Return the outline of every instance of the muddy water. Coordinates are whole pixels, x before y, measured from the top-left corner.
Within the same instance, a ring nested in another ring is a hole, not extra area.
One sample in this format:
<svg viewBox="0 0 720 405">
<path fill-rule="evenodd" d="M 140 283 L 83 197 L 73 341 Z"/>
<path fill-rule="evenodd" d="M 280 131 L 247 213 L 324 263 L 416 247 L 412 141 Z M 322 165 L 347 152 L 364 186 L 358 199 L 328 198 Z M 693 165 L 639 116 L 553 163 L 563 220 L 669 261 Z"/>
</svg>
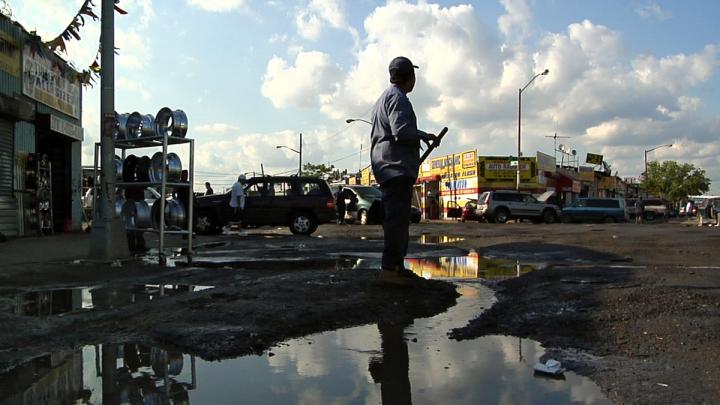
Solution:
<svg viewBox="0 0 720 405">
<path fill-rule="evenodd" d="M 541 403 L 575 403 L 598 404 L 609 403 L 592 381 L 567 371 L 562 379 L 541 378 L 533 373 L 533 367 L 545 352 L 538 342 L 507 336 L 491 336 L 460 342 L 446 338 L 448 331 L 465 324 L 494 303 L 493 292 L 479 283 L 478 279 L 499 280 L 542 269 L 543 262 L 528 263 L 507 259 L 488 259 L 472 253 L 463 256 L 419 257 L 406 259 L 406 267 L 426 278 L 447 279 L 456 283 L 461 294 L 458 304 L 447 312 L 431 318 L 410 320 L 400 325 L 367 325 L 322 333 L 291 340 L 270 349 L 261 356 L 249 356 L 217 362 L 208 362 L 190 355 L 132 343 L 92 346 L 56 352 L 28 363 L 0 377 L 0 403 L 43 403 L 47 402 L 72 403 L 78 400 L 90 403 L 299 403 L 494 403 L 530 404 Z M 114 304 L 105 297 L 132 294 L 133 300 L 158 299 L 165 295 L 202 290 L 210 286 L 177 286 L 141 285 L 120 293 L 87 288 L 72 290 L 73 302 L 85 310 Z M 327 262 L 329 270 L 346 271 L 379 266 L 379 257 L 341 256 Z M 57 315 L 56 308 L 45 315 Z M 65 301 L 53 298 L 55 304 Z"/>
<path fill-rule="evenodd" d="M 489 336 L 474 340 L 457 342 L 446 337 L 451 328 L 462 326 L 494 301 L 492 291 L 475 281 L 456 280 L 461 295 L 457 305 L 445 313 L 430 318 L 410 320 L 404 325 L 367 325 L 322 333 L 291 340 L 269 350 L 261 356 L 248 356 L 216 362 L 208 362 L 189 355 L 135 344 L 105 345 L 55 353 L 27 364 L 0 378 L 0 404 L 21 398 L 30 404 L 35 399 L 49 399 L 70 402 L 80 399 L 93 403 L 160 402 L 208 404 L 249 403 L 438 403 L 509 403 L 513 404 L 564 403 L 609 404 L 594 383 L 571 372 L 566 372 L 563 379 L 547 379 L 534 375 L 533 366 L 545 351 L 536 341 L 505 336 Z"/>
<path fill-rule="evenodd" d="M 139 284 L 125 287 L 106 287 L 100 286 L 31 291 L 13 295 L 1 298 L 9 298 L 13 304 L 10 308 L 3 308 L 8 312 L 19 315 L 45 317 L 86 310 L 116 308 L 135 303 L 157 300 L 167 296 L 178 295 L 201 291 L 213 288 L 215 286 L 166 284 Z"/>
</svg>

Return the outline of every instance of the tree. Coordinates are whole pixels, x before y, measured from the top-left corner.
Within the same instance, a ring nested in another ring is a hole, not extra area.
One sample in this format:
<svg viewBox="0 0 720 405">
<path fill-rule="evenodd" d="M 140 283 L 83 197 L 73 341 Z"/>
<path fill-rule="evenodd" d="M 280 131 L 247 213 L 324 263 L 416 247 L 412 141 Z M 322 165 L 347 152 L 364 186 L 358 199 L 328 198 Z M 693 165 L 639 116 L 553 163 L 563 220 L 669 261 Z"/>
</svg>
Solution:
<svg viewBox="0 0 720 405">
<path fill-rule="evenodd" d="M 303 176 L 310 176 L 315 177 L 328 178 L 333 177 L 333 175 L 336 170 L 334 165 L 330 165 L 320 164 L 316 165 L 311 163 L 305 163 L 303 166 Z"/>
<path fill-rule="evenodd" d="M 672 202 L 676 202 L 685 198 L 689 195 L 695 195 L 709 191 L 710 179 L 705 176 L 705 171 L 694 166 L 688 163 L 679 164 L 674 161 L 665 161 L 661 163 L 653 161 L 648 163 L 645 179 L 641 183 L 641 187 L 651 194 L 655 194 Z"/>
</svg>

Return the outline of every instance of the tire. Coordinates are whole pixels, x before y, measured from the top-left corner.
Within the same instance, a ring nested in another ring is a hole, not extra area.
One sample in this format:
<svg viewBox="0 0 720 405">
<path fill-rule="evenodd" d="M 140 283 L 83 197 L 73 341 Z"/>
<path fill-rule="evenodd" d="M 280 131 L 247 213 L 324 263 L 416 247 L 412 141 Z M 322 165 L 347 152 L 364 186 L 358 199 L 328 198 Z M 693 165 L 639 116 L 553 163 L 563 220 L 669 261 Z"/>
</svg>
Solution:
<svg viewBox="0 0 720 405">
<path fill-rule="evenodd" d="M 497 208 L 494 213 L 493 218 L 494 218 L 494 222 L 499 223 L 506 223 L 509 218 L 509 213 L 507 209 L 505 208 Z"/>
<path fill-rule="evenodd" d="M 206 211 L 202 211 L 196 216 L 194 228 L 197 233 L 203 235 L 209 235 L 217 233 L 220 227 L 216 218 L 214 214 L 210 212 Z"/>
<path fill-rule="evenodd" d="M 369 218 L 367 210 L 363 209 L 359 211 L 358 216 L 359 223 L 362 225 L 367 225 L 369 220 Z"/>
<path fill-rule="evenodd" d="M 551 210 L 550 209 L 546 209 L 542 214 L 542 221 L 547 224 L 551 224 L 556 222 L 558 221 L 557 214 Z"/>
<path fill-rule="evenodd" d="M 294 234 L 299 235 L 310 235 L 317 229 L 318 225 L 317 221 L 313 215 L 309 213 L 305 212 L 299 212 L 293 214 L 290 221 L 289 226 L 290 231 Z"/>
</svg>

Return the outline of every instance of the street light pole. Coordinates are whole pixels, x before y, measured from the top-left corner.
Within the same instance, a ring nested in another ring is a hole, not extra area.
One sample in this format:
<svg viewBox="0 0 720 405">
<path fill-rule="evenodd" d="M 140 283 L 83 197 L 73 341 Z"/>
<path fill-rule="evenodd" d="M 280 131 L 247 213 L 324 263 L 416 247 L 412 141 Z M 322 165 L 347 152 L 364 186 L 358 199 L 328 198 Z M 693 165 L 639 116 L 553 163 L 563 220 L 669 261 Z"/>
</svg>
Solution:
<svg viewBox="0 0 720 405">
<path fill-rule="evenodd" d="M 663 144 L 665 145 L 660 145 L 648 150 L 644 150 L 644 176 L 646 180 L 647 178 L 647 156 L 648 152 L 651 152 L 657 149 L 664 147 L 671 147 L 674 145 L 672 144 Z"/>
<path fill-rule="evenodd" d="M 299 150 L 282 145 L 277 145 L 276 148 L 279 149 L 284 148 L 289 150 L 295 153 L 299 154 L 299 163 L 298 176 L 302 176 L 302 133 L 300 133 L 300 145 Z"/>
<path fill-rule="evenodd" d="M 517 152 L 517 157 L 516 180 L 516 191 L 520 190 L 521 163 L 521 103 L 522 93 L 538 76 L 542 75 L 546 75 L 550 72 L 546 68 L 543 72 L 536 74 L 523 88 L 519 88 L 518 95 L 518 129 Z"/>
<path fill-rule="evenodd" d="M 369 121 L 364 119 L 356 118 L 348 118 L 347 120 L 346 118 L 346 123 L 350 124 L 351 123 L 358 121 L 366 123 L 372 126 L 372 122 Z M 362 142 L 360 145 L 360 159 L 358 171 L 358 175 L 361 172 L 362 168 Z"/>
<path fill-rule="evenodd" d="M 520 191 L 521 173 L 521 105 L 522 89 L 519 89 L 518 96 L 518 128 L 517 150 L 516 183 L 516 191 Z"/>
<path fill-rule="evenodd" d="M 346 119 L 346 121 L 347 124 L 358 121 L 367 123 L 368 124 L 372 125 L 373 124 L 369 121 L 364 119 L 356 118 L 350 118 Z"/>
</svg>

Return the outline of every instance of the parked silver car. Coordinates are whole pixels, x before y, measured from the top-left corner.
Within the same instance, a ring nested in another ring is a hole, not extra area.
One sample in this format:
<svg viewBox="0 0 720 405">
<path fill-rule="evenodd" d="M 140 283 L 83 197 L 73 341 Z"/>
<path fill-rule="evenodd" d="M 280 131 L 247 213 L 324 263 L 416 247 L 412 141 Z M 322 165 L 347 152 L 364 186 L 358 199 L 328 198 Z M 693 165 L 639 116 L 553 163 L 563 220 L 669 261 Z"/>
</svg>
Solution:
<svg viewBox="0 0 720 405">
<path fill-rule="evenodd" d="M 552 223 L 557 222 L 560 215 L 560 210 L 557 205 L 545 203 L 537 200 L 534 196 L 528 193 L 506 190 L 499 190 L 497 191 L 488 191 L 481 194 L 478 201 L 478 207 L 476 213 L 490 222 L 504 223 L 511 219 L 529 219 L 535 223 Z"/>
</svg>

